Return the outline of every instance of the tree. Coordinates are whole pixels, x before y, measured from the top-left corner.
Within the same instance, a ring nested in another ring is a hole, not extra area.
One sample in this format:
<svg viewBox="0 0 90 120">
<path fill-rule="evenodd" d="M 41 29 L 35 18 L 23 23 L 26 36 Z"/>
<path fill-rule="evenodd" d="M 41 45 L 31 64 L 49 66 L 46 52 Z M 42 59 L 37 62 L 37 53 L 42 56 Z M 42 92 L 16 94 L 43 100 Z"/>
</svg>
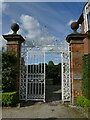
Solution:
<svg viewBox="0 0 90 120">
<path fill-rule="evenodd" d="M 61 63 L 57 64 L 59 65 L 54 65 L 53 61 L 49 61 L 46 69 L 47 73 L 46 71 L 46 77 L 47 79 L 50 78 L 48 79 L 52 78 L 54 83 L 54 84 L 58 84 L 59 83 L 60 85 L 61 81 L 60 83 L 61 79 Z"/>
<path fill-rule="evenodd" d="M 54 65 L 53 61 L 49 61 L 48 64 L 48 66 L 54 66 Z"/>
<path fill-rule="evenodd" d="M 53 72 L 54 65 L 53 61 L 49 61 L 48 63 L 47 70 L 47 78 L 53 78 L 53 74 L 54 70 Z"/>
</svg>

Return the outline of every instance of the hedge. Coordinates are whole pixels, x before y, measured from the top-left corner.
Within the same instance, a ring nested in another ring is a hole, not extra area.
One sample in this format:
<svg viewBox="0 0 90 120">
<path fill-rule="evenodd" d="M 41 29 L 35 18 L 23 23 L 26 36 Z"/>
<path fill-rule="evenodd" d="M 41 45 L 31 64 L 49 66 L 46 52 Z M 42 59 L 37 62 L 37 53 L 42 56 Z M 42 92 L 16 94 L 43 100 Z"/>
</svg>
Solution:
<svg viewBox="0 0 90 120">
<path fill-rule="evenodd" d="M 0 90 L 0 107 L 2 104 L 2 92 Z"/>
<path fill-rule="evenodd" d="M 76 101 L 77 105 L 78 105 L 85 108 L 89 108 L 90 110 L 90 55 L 83 55 L 82 58 L 82 92 L 83 96 L 78 96 L 76 99 Z"/>
<path fill-rule="evenodd" d="M 82 66 L 82 90 L 83 96 L 84 96 L 88 99 L 90 100 L 90 55 L 84 55 L 82 58 L 83 61 Z"/>
<path fill-rule="evenodd" d="M 10 52 L 2 52 L 2 91 L 5 92 L 13 92 L 17 90 L 16 87 L 17 89 L 16 84 L 16 80 L 18 76 L 19 71 L 19 67 L 18 69 L 19 65 L 17 63 L 17 59 L 14 53 Z"/>
<path fill-rule="evenodd" d="M 17 92 L 4 92 L 6 93 L 2 93 L 2 105 L 7 106 L 12 105 L 16 105 L 18 102 L 19 101 L 18 94 Z"/>
</svg>

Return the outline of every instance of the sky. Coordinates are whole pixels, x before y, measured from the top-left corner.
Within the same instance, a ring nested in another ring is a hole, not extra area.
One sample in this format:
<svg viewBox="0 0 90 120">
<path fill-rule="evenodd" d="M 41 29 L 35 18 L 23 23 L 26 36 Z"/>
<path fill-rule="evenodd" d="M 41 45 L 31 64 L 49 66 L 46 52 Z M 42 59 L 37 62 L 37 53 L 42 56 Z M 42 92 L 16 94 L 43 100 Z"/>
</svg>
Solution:
<svg viewBox="0 0 90 120">
<path fill-rule="evenodd" d="M 85 3 L 85 1 L 83 2 L 3 2 L 2 7 L 2 34 L 11 34 L 12 32 L 10 26 L 11 28 L 11 24 L 15 22 L 19 24 L 20 28 L 20 29 L 17 34 L 21 34 L 26 40 L 28 45 L 29 44 L 30 45 L 39 47 L 54 44 L 60 44 L 65 41 L 67 35 L 72 33 L 73 32 L 70 27 L 70 25 L 73 21 L 77 21 L 79 18 L 82 12 L 84 6 L 87 1 Z M 2 41 L 2 45 L 5 45 L 5 41 Z"/>
</svg>

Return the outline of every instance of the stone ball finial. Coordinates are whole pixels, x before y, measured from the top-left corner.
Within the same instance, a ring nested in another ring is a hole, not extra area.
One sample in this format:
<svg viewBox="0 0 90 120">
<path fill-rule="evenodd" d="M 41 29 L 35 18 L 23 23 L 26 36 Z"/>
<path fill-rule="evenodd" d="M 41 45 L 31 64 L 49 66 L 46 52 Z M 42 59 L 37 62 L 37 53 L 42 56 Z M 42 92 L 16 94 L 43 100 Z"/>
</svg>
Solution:
<svg viewBox="0 0 90 120">
<path fill-rule="evenodd" d="M 17 34 L 17 32 L 19 29 L 19 25 L 17 23 L 13 23 L 11 26 L 11 28 L 13 32 L 13 34 Z"/>
<path fill-rule="evenodd" d="M 77 22 L 73 22 L 71 25 L 71 29 L 75 32 L 73 33 L 77 33 L 77 29 L 79 28 L 79 23 Z"/>
</svg>

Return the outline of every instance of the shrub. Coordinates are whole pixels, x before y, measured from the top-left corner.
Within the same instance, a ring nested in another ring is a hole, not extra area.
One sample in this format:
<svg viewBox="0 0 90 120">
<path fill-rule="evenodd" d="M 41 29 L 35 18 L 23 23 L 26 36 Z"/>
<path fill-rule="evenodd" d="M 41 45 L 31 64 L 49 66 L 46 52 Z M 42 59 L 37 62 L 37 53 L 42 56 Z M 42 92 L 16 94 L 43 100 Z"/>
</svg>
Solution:
<svg viewBox="0 0 90 120">
<path fill-rule="evenodd" d="M 0 107 L 2 104 L 2 92 L 0 90 Z"/>
<path fill-rule="evenodd" d="M 90 100 L 89 100 L 83 96 L 78 96 L 76 100 L 77 105 L 78 105 L 85 108 L 90 108 Z"/>
<path fill-rule="evenodd" d="M 82 66 L 82 90 L 83 96 L 84 96 L 88 99 L 90 100 L 90 92 L 89 94 L 90 90 L 90 55 L 84 55 L 82 58 L 83 61 Z"/>
<path fill-rule="evenodd" d="M 16 81 L 15 83 L 16 80 L 14 79 L 17 79 L 18 69 L 17 64 L 17 60 L 14 54 L 10 52 L 3 52 L 2 55 L 2 91 L 5 92 L 11 92 L 16 91 Z"/>
<path fill-rule="evenodd" d="M 5 92 L 7 93 L 2 93 L 2 105 L 8 106 L 11 105 L 16 105 L 18 102 L 19 101 L 18 94 L 17 92 Z"/>
</svg>

